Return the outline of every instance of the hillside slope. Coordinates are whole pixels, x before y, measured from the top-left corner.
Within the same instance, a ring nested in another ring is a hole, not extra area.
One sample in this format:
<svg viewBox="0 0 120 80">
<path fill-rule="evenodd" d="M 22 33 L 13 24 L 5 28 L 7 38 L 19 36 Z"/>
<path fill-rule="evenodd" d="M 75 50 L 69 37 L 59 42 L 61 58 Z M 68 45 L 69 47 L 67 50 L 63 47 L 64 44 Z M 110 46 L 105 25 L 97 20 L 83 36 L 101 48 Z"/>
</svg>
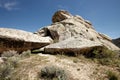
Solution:
<svg viewBox="0 0 120 80">
<path fill-rule="evenodd" d="M 107 73 L 109 73 L 116 78 L 119 78 L 114 80 L 119 80 L 120 71 L 119 73 L 120 68 L 110 65 L 109 66 L 103 65 L 99 64 L 101 63 L 95 62 L 98 60 L 93 60 L 86 58 L 83 56 L 82 55 L 78 57 L 72 57 L 63 55 L 59 55 L 41 54 L 43 53 L 35 54 L 28 54 L 28 52 L 26 53 L 24 53 L 18 56 L 9 57 L 8 60 L 10 61 L 5 61 L 5 65 L 4 63 L 1 64 L 0 69 L 0 80 L 6 79 L 13 80 L 58 80 L 59 76 L 61 76 L 62 80 L 110 80 L 111 76 Z M 7 72 L 5 75 L 4 72 Z M 3 66 L 5 67 L 2 67 Z"/>
<path fill-rule="evenodd" d="M 120 48 L 120 38 L 116 38 L 118 39 L 113 39 L 112 42 L 117 46 Z"/>
</svg>

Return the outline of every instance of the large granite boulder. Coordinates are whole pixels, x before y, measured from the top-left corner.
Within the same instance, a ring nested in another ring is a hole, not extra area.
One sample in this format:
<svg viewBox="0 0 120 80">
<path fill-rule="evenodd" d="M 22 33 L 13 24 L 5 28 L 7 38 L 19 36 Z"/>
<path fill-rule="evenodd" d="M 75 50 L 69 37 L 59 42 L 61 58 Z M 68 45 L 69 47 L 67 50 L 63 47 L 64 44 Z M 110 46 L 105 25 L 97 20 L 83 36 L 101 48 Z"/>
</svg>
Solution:
<svg viewBox="0 0 120 80">
<path fill-rule="evenodd" d="M 105 46 L 109 49 L 114 50 L 119 50 L 119 48 L 115 45 L 112 43 L 112 39 L 105 35 L 97 32 L 92 25 L 90 21 L 84 19 L 80 16 L 77 15 L 75 16 L 72 15 L 66 11 L 66 14 L 65 11 L 58 11 L 54 14 L 53 18 L 56 20 L 54 20 L 52 25 L 48 26 L 45 27 L 37 31 L 36 34 L 43 37 L 49 36 L 50 37 L 54 40 L 55 44 L 57 42 L 63 41 L 72 37 L 77 36 L 81 38 L 100 43 Z M 59 14 L 57 17 L 56 14 Z M 64 13 L 65 15 L 65 16 L 63 15 Z M 69 17 L 64 17 L 67 16 Z"/>
<path fill-rule="evenodd" d="M 4 51 L 11 50 L 15 50 L 19 52 L 21 52 L 25 50 L 39 48 L 43 47 L 50 44 L 52 41 L 53 40 L 49 37 L 41 37 L 37 35 L 30 32 L 28 32 L 20 30 L 12 29 L 4 28 L 0 28 L 0 53 L 2 53 Z"/>
</svg>

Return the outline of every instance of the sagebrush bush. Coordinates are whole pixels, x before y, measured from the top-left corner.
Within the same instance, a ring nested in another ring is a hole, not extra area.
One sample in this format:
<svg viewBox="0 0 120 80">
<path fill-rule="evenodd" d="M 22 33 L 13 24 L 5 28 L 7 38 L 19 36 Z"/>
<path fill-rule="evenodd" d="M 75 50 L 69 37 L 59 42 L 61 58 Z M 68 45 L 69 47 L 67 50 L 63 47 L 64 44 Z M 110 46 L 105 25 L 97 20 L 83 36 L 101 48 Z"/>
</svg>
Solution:
<svg viewBox="0 0 120 80">
<path fill-rule="evenodd" d="M 0 80 L 10 80 L 11 75 L 13 70 L 18 66 L 18 62 L 19 58 L 15 56 L 10 57 L 10 55 L 4 62 L 0 64 Z"/>
<path fill-rule="evenodd" d="M 39 77 L 44 79 L 47 80 L 67 80 L 67 76 L 65 70 L 62 69 L 55 66 L 48 66 L 43 68 L 42 68 L 39 74 Z"/>
<path fill-rule="evenodd" d="M 117 74 L 111 71 L 109 71 L 107 72 L 108 78 L 110 80 L 119 80 L 119 78 Z"/>
<path fill-rule="evenodd" d="M 21 58 L 27 58 L 31 56 L 31 52 L 32 51 L 29 50 L 25 51 L 20 54 Z"/>
<path fill-rule="evenodd" d="M 0 67 L 0 80 L 9 80 L 11 72 L 12 72 L 13 68 L 14 67 L 10 64 L 1 64 Z"/>
<path fill-rule="evenodd" d="M 116 52 L 115 52 L 104 47 L 100 47 L 102 48 L 95 48 L 91 51 L 90 52 L 89 54 L 85 55 L 86 57 L 91 58 L 95 58 L 99 59 L 104 58 L 113 58 L 118 57 Z"/>
<path fill-rule="evenodd" d="M 9 64 L 14 68 L 16 68 L 18 66 L 18 62 L 20 58 L 18 57 L 12 57 L 8 59 L 7 60 L 5 63 Z"/>
<path fill-rule="evenodd" d="M 17 56 L 18 55 L 17 51 L 11 50 L 7 51 L 4 51 L 1 55 L 1 57 L 8 57 Z"/>
<path fill-rule="evenodd" d="M 1 65 L 0 63 L 0 80 L 10 80 L 10 76 L 13 70 L 17 67 L 18 63 L 18 56 L 17 58 L 18 54 L 17 51 L 11 50 L 7 51 L 4 51 L 1 56 L 1 58 L 2 56 L 4 61 Z"/>
<path fill-rule="evenodd" d="M 100 47 L 102 48 L 95 48 L 91 51 L 90 52 L 90 53 L 84 55 L 85 57 L 95 60 L 97 60 L 100 64 L 105 65 L 109 65 L 116 66 L 120 67 L 120 57 L 118 52 L 110 50 L 104 47 Z"/>
</svg>

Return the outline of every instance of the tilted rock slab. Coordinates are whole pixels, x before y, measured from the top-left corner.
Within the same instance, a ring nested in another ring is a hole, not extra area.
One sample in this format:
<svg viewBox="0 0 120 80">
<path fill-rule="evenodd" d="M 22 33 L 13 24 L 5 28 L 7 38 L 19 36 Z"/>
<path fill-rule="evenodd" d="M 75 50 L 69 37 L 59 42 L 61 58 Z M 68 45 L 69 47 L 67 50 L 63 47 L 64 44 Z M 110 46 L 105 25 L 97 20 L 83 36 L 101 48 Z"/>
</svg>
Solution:
<svg viewBox="0 0 120 80">
<path fill-rule="evenodd" d="M 45 53 L 58 54 L 65 54 L 69 55 L 76 56 L 80 54 L 86 54 L 95 49 L 96 48 L 102 48 L 103 46 L 101 43 L 92 41 L 90 40 L 78 37 L 72 37 L 70 38 L 65 40 L 57 43 L 51 44 L 45 47 L 44 49 Z"/>
<path fill-rule="evenodd" d="M 112 39 L 105 35 L 97 32 L 92 25 L 90 21 L 86 20 L 84 20 L 81 16 L 75 15 L 77 16 L 73 16 L 67 12 L 66 12 L 62 10 L 63 11 L 57 11 L 53 17 L 56 20 L 54 20 L 52 25 L 48 26 L 45 27 L 36 32 L 37 35 L 45 37 L 45 36 L 49 36 L 55 41 L 53 42 L 58 42 L 63 41 L 67 39 L 75 36 L 80 36 L 78 37 L 82 38 L 94 41 L 94 42 L 98 42 L 102 44 L 108 48 L 108 49 L 115 50 L 120 50 L 120 48 L 119 48 L 115 45 L 112 43 Z"/>
<path fill-rule="evenodd" d="M 2 53 L 4 51 L 11 50 L 15 50 L 19 52 L 30 49 L 40 48 L 45 46 L 51 43 L 52 39 L 48 37 L 41 37 L 30 32 L 28 32 L 20 30 L 5 28 L 0 28 L 0 53 Z"/>
</svg>

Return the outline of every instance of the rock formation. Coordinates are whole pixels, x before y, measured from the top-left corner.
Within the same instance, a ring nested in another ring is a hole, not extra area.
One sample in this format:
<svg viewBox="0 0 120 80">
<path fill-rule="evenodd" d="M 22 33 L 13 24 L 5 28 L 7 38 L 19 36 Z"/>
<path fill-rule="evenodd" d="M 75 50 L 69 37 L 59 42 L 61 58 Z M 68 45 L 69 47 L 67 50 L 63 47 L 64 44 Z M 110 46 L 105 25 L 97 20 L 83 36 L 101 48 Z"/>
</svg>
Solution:
<svg viewBox="0 0 120 80">
<path fill-rule="evenodd" d="M 30 32 L 28 32 L 20 30 L 11 29 L 5 28 L 0 28 L 0 53 L 4 52 L 2 51 L 11 50 L 15 50 L 19 52 L 21 52 L 25 50 L 37 48 L 40 48 L 47 45 L 51 43 L 52 39 L 48 37 L 41 37 Z"/>
<path fill-rule="evenodd" d="M 63 53 L 69 55 L 76 56 L 80 54 L 86 54 L 90 52 L 94 49 L 96 48 L 100 48 L 104 46 L 101 44 L 101 43 L 89 40 L 84 38 L 76 37 L 73 37 L 69 38 L 63 41 L 60 41 L 60 42 L 49 45 L 44 48 L 45 53 L 58 54 L 58 53 L 61 54 Z"/>
<path fill-rule="evenodd" d="M 53 24 L 49 26 L 47 26 L 41 29 L 37 32 L 35 33 L 38 34 L 40 36 L 44 37 L 48 36 L 52 38 L 56 44 L 53 44 L 49 45 L 49 48 L 55 49 L 56 48 L 62 49 L 65 48 L 71 48 L 73 47 L 74 48 L 76 47 L 71 45 L 75 43 L 73 42 L 77 40 L 75 38 L 70 41 L 68 40 L 71 39 L 73 37 L 78 37 L 76 38 L 80 39 L 80 42 L 78 39 L 77 43 L 75 42 L 76 45 L 78 42 L 77 49 L 79 48 L 81 49 L 81 39 L 83 43 L 84 43 L 85 47 L 84 46 L 82 47 L 83 49 L 87 47 L 88 45 L 89 47 L 91 46 L 86 44 L 90 43 L 92 44 L 93 42 L 102 44 L 102 45 L 107 47 L 108 49 L 115 50 L 119 50 L 119 48 L 112 43 L 112 39 L 107 36 L 103 34 L 99 33 L 95 30 L 90 22 L 91 21 L 85 20 L 81 17 L 77 15 L 75 16 L 72 15 L 66 11 L 63 10 L 61 11 L 62 10 L 58 11 L 53 15 L 53 19 L 52 20 Z M 63 46 L 68 45 L 72 47 L 70 47 L 65 47 Z M 57 46 L 59 45 L 57 44 L 62 45 L 61 47 Z M 48 47 L 45 49 L 47 52 Z M 100 46 L 98 45 L 100 44 L 96 45 L 94 46 Z M 54 47 L 52 46 L 50 45 L 54 45 Z M 85 39 L 85 43 L 84 41 Z M 87 39 L 87 43 L 86 41 Z M 92 45 L 91 47 L 93 47 Z M 64 44 L 65 43 L 67 44 Z"/>
<path fill-rule="evenodd" d="M 90 51 L 94 49 L 95 48 L 103 47 L 104 46 L 111 50 L 120 50 L 117 46 L 112 43 L 112 39 L 107 36 L 107 35 L 100 33 L 96 32 L 90 21 L 84 19 L 80 16 L 78 15 L 74 16 L 69 13 L 69 12 L 62 10 L 60 10 L 55 13 L 52 18 L 52 25 L 48 26 L 45 27 L 41 29 L 33 34 L 33 33 L 20 30 L 11 29 L 5 28 L 0 28 L 0 53 L 7 50 L 15 50 L 19 52 L 21 52 L 25 50 L 31 49 L 42 48 L 42 51 L 43 49 L 45 53 L 54 53 L 59 52 L 72 53 L 70 52 L 79 53 L 85 53 Z"/>
<path fill-rule="evenodd" d="M 53 23 L 62 21 L 63 20 L 67 19 L 73 16 L 68 12 L 63 10 L 59 10 L 61 11 L 58 11 L 53 15 L 52 20 Z M 56 18 L 56 16 L 57 16 L 57 17 Z"/>
</svg>

